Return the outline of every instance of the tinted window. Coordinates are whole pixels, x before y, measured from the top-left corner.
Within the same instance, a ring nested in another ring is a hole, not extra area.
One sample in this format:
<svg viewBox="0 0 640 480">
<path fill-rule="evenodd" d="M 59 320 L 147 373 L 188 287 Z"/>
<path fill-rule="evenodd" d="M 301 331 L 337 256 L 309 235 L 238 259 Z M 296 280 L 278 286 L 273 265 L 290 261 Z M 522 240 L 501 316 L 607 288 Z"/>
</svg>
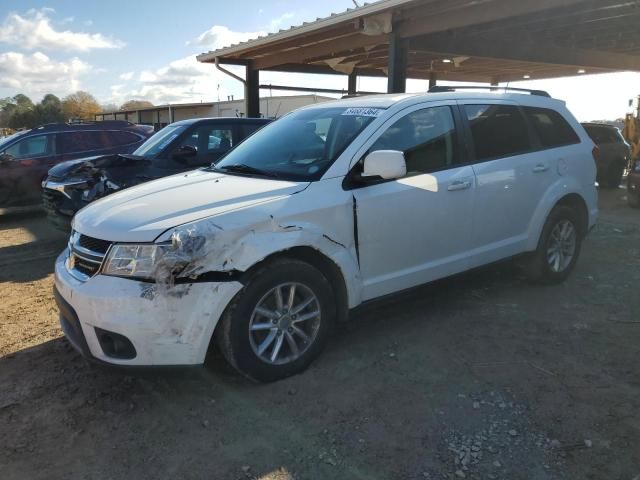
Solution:
<svg viewBox="0 0 640 480">
<path fill-rule="evenodd" d="M 63 133 L 58 135 L 58 148 L 61 153 L 71 153 L 98 150 L 112 147 L 108 134 L 110 132 L 92 131 L 81 131 L 79 132 L 73 132 Z"/>
<path fill-rule="evenodd" d="M 595 144 L 617 143 L 621 142 L 618 130 L 614 127 L 610 127 L 590 125 L 583 125 L 586 131 Z"/>
<path fill-rule="evenodd" d="M 112 147 L 129 145 L 140 141 L 140 138 L 136 135 L 130 132 L 122 131 L 111 131 L 107 132 L 106 131 L 107 147 Z"/>
<path fill-rule="evenodd" d="M 524 111 L 534 128 L 537 134 L 542 147 L 546 148 L 550 148 L 579 143 L 579 138 L 575 132 L 565 119 L 557 112 L 549 109 L 529 107 L 524 107 Z"/>
<path fill-rule="evenodd" d="M 52 136 L 48 135 L 39 135 L 37 136 L 29 137 L 15 144 L 7 149 L 5 153 L 6 153 L 17 159 L 24 158 L 34 157 L 52 154 L 53 153 Z"/>
<path fill-rule="evenodd" d="M 407 175 L 432 172 L 445 168 L 453 163 L 455 139 L 455 128 L 452 114 L 449 107 L 434 107 L 415 111 L 404 116 L 388 128 L 376 141 L 369 151 L 384 150 L 398 150 L 404 153 L 407 165 Z"/>
<path fill-rule="evenodd" d="M 480 161 L 495 158 L 503 157 L 530 151 L 531 145 L 525 120 L 518 107 L 507 105 L 466 105 L 465 110 L 469 122 L 474 145 L 476 160 Z"/>
<path fill-rule="evenodd" d="M 204 125 L 197 128 L 189 134 L 179 143 L 178 148 L 188 145 L 197 149 L 199 155 L 205 154 L 225 153 L 231 149 L 234 145 L 232 137 L 232 127 L 219 125 L 211 126 Z"/>
<path fill-rule="evenodd" d="M 240 124 L 242 125 L 238 125 L 238 129 L 240 136 L 237 143 L 247 137 L 254 133 L 257 130 L 263 127 L 265 125 L 261 124 Z"/>
</svg>

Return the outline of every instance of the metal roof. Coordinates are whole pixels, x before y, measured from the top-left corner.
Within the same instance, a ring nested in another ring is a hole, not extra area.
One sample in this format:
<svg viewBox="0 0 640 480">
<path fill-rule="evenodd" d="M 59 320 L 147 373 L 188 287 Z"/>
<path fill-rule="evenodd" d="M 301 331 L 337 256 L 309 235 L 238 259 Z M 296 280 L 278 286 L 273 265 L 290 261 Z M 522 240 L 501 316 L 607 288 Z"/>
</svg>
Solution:
<svg viewBox="0 0 640 480">
<path fill-rule="evenodd" d="M 409 78 L 428 78 L 435 74 L 438 79 L 462 81 L 499 82 L 626 70 L 640 70 L 640 0 L 381 0 L 258 38 L 198 55 L 198 61 L 232 64 L 251 64 L 255 69 L 317 73 L 334 73 L 385 76 L 387 72 L 389 44 L 392 35 L 401 39 L 408 51 L 407 70 Z"/>
</svg>

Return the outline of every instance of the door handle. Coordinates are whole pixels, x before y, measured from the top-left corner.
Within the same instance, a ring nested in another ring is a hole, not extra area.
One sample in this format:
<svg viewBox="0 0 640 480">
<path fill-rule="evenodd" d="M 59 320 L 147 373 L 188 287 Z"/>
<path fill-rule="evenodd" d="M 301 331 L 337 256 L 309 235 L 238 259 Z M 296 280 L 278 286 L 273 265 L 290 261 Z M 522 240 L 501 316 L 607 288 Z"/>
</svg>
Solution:
<svg viewBox="0 0 640 480">
<path fill-rule="evenodd" d="M 447 190 L 450 191 L 457 191 L 467 189 L 471 187 L 472 183 L 471 181 L 466 180 L 462 181 L 462 180 L 452 182 L 448 187 Z"/>
<path fill-rule="evenodd" d="M 549 168 L 547 165 L 542 164 L 538 164 L 533 168 L 533 172 L 536 173 L 540 173 L 545 172 L 550 169 Z"/>
</svg>

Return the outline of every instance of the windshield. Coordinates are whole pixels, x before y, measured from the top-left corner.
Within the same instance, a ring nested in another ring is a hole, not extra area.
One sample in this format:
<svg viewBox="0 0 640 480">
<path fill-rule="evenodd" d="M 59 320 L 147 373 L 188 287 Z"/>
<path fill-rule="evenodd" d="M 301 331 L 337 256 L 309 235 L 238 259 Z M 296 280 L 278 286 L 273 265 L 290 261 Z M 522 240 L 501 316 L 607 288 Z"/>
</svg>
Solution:
<svg viewBox="0 0 640 480">
<path fill-rule="evenodd" d="M 377 108 L 315 108 L 294 112 L 263 128 L 232 150 L 212 168 L 216 171 L 263 176 L 296 181 L 313 181 L 319 179 L 344 150 L 367 125 L 384 110 Z"/>
<path fill-rule="evenodd" d="M 148 157 L 153 157 L 162 151 L 167 146 L 188 127 L 185 125 L 175 125 L 177 126 L 168 125 L 148 139 L 133 152 L 133 155 Z"/>
</svg>

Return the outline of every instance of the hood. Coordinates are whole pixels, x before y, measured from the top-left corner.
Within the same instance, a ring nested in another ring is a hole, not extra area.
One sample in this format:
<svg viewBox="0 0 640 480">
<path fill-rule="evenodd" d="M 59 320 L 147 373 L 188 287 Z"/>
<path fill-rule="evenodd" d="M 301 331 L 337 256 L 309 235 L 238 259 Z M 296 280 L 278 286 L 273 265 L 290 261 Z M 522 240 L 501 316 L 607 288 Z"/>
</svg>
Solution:
<svg viewBox="0 0 640 480">
<path fill-rule="evenodd" d="M 107 155 L 102 155 L 82 158 L 63 162 L 56 165 L 51 168 L 48 173 L 49 177 L 57 179 L 61 179 L 81 172 L 84 167 L 108 168 L 116 164 L 131 163 L 145 160 L 141 157 L 135 157 L 131 155 L 123 154 L 109 154 Z"/>
<path fill-rule="evenodd" d="M 303 190 L 308 186 L 309 182 L 293 182 L 243 176 L 229 175 L 200 170 L 174 175 L 139 185 L 108 196 L 89 205 L 78 212 L 74 217 L 73 228 L 83 234 L 100 239 L 124 242 L 151 242 L 168 229 L 187 223 L 242 208 L 288 196 Z"/>
</svg>

